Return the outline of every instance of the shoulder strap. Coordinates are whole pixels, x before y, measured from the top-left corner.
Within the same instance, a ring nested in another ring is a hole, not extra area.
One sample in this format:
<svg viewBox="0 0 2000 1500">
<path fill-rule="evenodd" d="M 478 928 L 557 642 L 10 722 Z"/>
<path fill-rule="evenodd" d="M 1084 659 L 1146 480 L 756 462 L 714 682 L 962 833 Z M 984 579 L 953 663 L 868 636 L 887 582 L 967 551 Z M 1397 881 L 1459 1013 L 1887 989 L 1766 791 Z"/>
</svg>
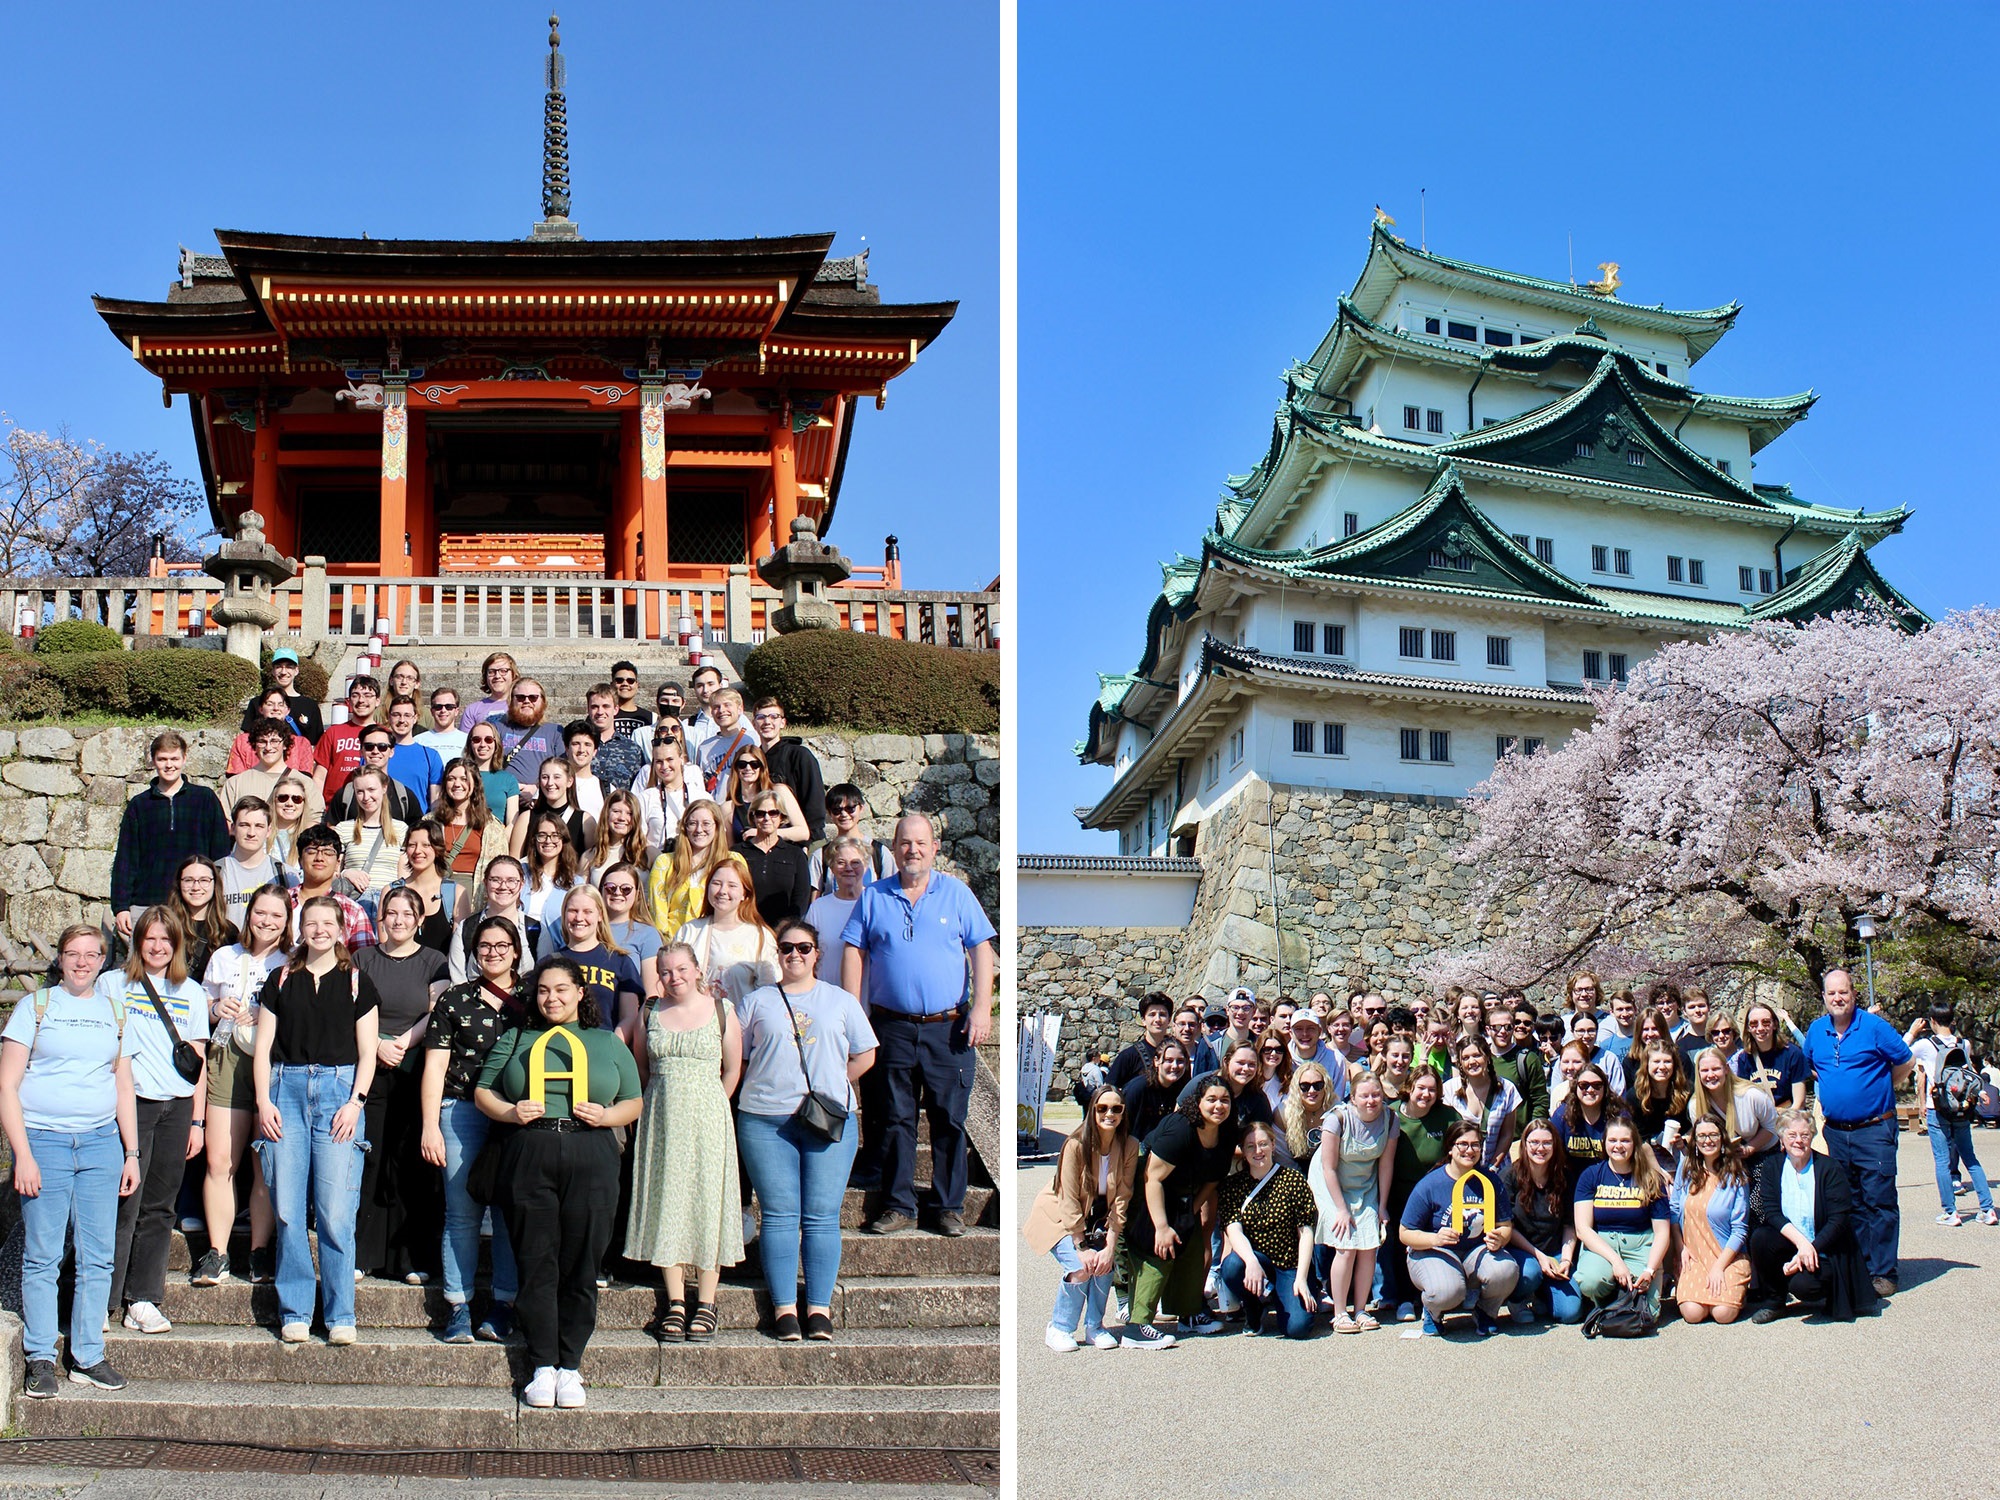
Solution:
<svg viewBox="0 0 2000 1500">
<path fill-rule="evenodd" d="M 168 1031 L 174 1043 L 179 1044 L 182 1039 L 174 1022 L 166 1009 L 151 980 L 142 970 L 141 980 L 153 1008 Z"/>
</svg>

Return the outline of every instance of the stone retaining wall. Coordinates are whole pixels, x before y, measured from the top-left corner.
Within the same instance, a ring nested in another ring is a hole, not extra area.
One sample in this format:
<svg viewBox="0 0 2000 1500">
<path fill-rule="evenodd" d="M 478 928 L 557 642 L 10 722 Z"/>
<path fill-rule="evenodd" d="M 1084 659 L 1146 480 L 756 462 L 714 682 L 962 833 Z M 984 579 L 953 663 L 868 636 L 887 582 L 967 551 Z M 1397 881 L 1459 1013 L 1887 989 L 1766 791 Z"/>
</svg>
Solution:
<svg viewBox="0 0 2000 1500">
<path fill-rule="evenodd" d="M 1022 927 L 1019 937 L 1019 1007 L 1023 1014 L 1057 1012 L 1063 1017 L 1057 1040 L 1059 1070 L 1069 1076 L 1090 1052 L 1116 1052 L 1139 1034 L 1138 1002 L 1145 994 L 1160 988 L 1179 995 L 1170 985 L 1187 933 L 1175 927 Z"/>
<path fill-rule="evenodd" d="M 46 961 L 34 942 L 50 943 L 69 922 L 107 920 L 111 864 L 123 805 L 151 779 L 145 752 L 154 730 L 122 727 L 72 731 L 59 725 L 0 730 L 0 969 L 19 973 L 40 972 Z M 1000 764 L 997 737 L 960 735 L 904 736 L 821 732 L 808 738 L 828 785 L 849 780 L 862 788 L 869 802 L 871 830 L 886 840 L 899 809 L 930 812 L 943 828 L 939 866 L 967 880 L 997 924 L 998 902 Z M 195 781 L 218 786 L 235 733 L 231 729 L 183 730 L 190 747 L 188 774 Z"/>
</svg>

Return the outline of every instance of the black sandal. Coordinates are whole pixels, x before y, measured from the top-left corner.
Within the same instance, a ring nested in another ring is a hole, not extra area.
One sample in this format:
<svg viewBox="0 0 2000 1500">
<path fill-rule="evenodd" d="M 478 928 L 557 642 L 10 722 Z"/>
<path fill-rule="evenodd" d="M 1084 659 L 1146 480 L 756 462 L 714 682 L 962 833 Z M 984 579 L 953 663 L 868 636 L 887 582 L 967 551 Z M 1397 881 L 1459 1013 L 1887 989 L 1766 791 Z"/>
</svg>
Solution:
<svg viewBox="0 0 2000 1500">
<path fill-rule="evenodd" d="M 659 1324 L 660 1338 L 670 1341 L 681 1341 L 686 1336 L 688 1321 L 687 1301 L 683 1298 L 677 1298 L 669 1301 Z"/>
<path fill-rule="evenodd" d="M 831 1342 L 833 1338 L 833 1323 L 828 1313 L 817 1311 L 809 1311 L 805 1320 L 805 1331 L 808 1338 L 815 1341 Z"/>
<path fill-rule="evenodd" d="M 802 1336 L 800 1323 L 797 1312 L 780 1312 L 774 1316 L 773 1330 L 775 1338 L 780 1341 L 793 1342 L 800 1341 Z"/>
<path fill-rule="evenodd" d="M 714 1336 L 718 1326 L 718 1315 L 717 1304 L 710 1302 L 699 1302 L 688 1324 L 685 1337 L 688 1342 L 706 1342 Z"/>
</svg>

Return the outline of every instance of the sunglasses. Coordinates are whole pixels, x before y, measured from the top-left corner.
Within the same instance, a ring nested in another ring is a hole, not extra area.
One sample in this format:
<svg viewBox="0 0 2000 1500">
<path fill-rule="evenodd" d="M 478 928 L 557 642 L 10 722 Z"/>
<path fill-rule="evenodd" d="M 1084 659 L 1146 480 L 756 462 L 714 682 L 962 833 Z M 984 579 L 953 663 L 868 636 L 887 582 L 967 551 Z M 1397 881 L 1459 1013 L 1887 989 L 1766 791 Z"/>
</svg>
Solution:
<svg viewBox="0 0 2000 1500">
<path fill-rule="evenodd" d="M 531 694 L 514 693 L 511 701 L 520 702 L 537 702 L 542 701 L 543 695 L 539 693 Z"/>
<path fill-rule="evenodd" d="M 780 955 L 804 955 L 814 952 L 816 945 L 810 942 L 781 942 L 777 944 Z"/>
<path fill-rule="evenodd" d="M 1602 1092 L 1605 1087 L 1604 1083 L 1591 1081 L 1581 1081 L 1576 1084 L 1576 1092 Z"/>
<path fill-rule="evenodd" d="M 276 803 L 293 805 L 302 804 L 307 800 L 300 794 L 285 794 L 277 796 L 273 799 Z"/>
<path fill-rule="evenodd" d="M 1324 1091 L 1324 1085 L 1317 1082 L 1307 1082 L 1299 1085 L 1300 1092 L 1317 1094 Z"/>
<path fill-rule="evenodd" d="M 615 676 L 612 680 L 615 685 L 636 685 L 638 680 L 636 676 Z"/>
<path fill-rule="evenodd" d="M 861 804 L 844 802 L 836 804 L 829 804 L 829 811 L 836 815 L 852 813 L 857 814 L 863 810 Z"/>
<path fill-rule="evenodd" d="M 765 808 L 756 810 L 751 816 L 757 820 L 774 819 L 781 819 L 785 816 L 781 809 Z"/>
<path fill-rule="evenodd" d="M 1126 1112 L 1122 1107 L 1110 1106 L 1100 1106 L 1094 1112 L 1097 1116 L 1105 1118 L 1114 1118 L 1123 1116 Z"/>
<path fill-rule="evenodd" d="M 748 770 L 762 770 L 761 764 L 757 761 L 752 759 L 739 759 L 733 763 L 733 768 L 739 771 Z"/>
<path fill-rule="evenodd" d="M 636 894 L 636 887 L 631 884 L 613 884 L 607 883 L 600 888 L 602 893 L 607 896 L 619 896 Z"/>
</svg>

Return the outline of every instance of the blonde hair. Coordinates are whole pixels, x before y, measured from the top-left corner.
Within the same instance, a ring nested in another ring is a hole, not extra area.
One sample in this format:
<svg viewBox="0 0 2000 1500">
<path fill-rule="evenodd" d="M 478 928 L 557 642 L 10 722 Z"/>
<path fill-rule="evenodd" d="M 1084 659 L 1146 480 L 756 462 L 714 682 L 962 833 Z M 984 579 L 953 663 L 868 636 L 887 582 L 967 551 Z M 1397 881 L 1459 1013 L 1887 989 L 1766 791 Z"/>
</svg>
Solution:
<svg viewBox="0 0 2000 1500">
<path fill-rule="evenodd" d="M 617 942 L 611 930 L 608 909 L 601 892 L 593 884 L 582 882 L 570 889 L 561 902 L 562 928 L 560 935 L 564 947 L 568 946 L 568 939 L 566 918 L 571 905 L 580 898 L 587 900 L 593 905 L 596 916 L 596 936 L 598 944 L 612 952 L 623 954 L 628 951 Z"/>
<path fill-rule="evenodd" d="M 1308 1130 L 1323 1120 L 1333 1101 L 1333 1081 L 1323 1065 L 1315 1061 L 1307 1061 L 1297 1065 L 1292 1076 L 1290 1088 L 1281 1101 L 1278 1113 L 1284 1130 L 1287 1148 L 1296 1161 L 1309 1155 L 1310 1147 Z M 1300 1084 L 1315 1075 L 1323 1082 L 1319 1112 L 1308 1118 L 1306 1105 L 1299 1091 Z"/>
<path fill-rule="evenodd" d="M 350 776 L 350 782 L 356 784 L 367 778 L 373 778 L 382 785 L 383 799 L 379 812 L 383 841 L 390 847 L 400 847 L 406 826 L 391 815 L 389 796 L 389 784 L 391 779 L 386 772 L 372 768 L 364 768 Z M 355 815 L 351 822 L 355 830 L 355 843 L 359 843 L 363 826 L 362 813 L 357 796 L 355 803 Z"/>
<path fill-rule="evenodd" d="M 692 802 L 682 813 L 671 852 L 661 857 L 671 860 L 667 883 L 669 888 L 698 877 L 704 889 L 709 876 L 718 865 L 731 857 L 730 817 L 722 806 L 710 798 Z M 697 811 L 707 811 L 715 827 L 715 836 L 704 856 L 697 858 L 686 836 L 687 824 Z"/>
<path fill-rule="evenodd" d="M 154 905 L 145 909 L 133 923 L 128 958 L 124 967 L 125 976 L 132 982 L 141 982 L 145 977 L 145 968 L 141 953 L 142 940 L 154 925 L 165 927 L 173 946 L 173 951 L 164 972 L 169 984 L 178 985 L 187 979 L 186 952 L 186 934 L 181 922 L 172 910 L 163 905 Z"/>
<path fill-rule="evenodd" d="M 1691 1121 L 1699 1121 L 1705 1114 L 1717 1114 L 1721 1119 L 1726 1139 L 1732 1141 L 1740 1139 L 1735 1103 L 1738 1081 L 1728 1059 L 1718 1047 L 1710 1046 L 1699 1051 L 1692 1061 L 1689 1096 Z M 1700 1063 L 1712 1054 L 1722 1064 L 1723 1082 L 1712 1095 L 1700 1079 Z"/>
</svg>

